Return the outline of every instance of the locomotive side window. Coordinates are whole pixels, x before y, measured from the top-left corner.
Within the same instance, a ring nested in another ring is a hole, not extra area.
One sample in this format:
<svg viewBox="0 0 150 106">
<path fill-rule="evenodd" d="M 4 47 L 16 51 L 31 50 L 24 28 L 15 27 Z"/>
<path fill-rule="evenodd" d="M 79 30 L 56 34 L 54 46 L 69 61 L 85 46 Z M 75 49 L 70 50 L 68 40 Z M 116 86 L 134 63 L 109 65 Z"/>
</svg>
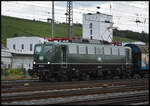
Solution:
<svg viewBox="0 0 150 106">
<path fill-rule="evenodd" d="M 112 55 L 118 55 L 118 48 L 112 48 Z"/>
<path fill-rule="evenodd" d="M 36 46 L 35 49 L 35 53 L 37 53 L 41 52 L 42 48 L 41 46 Z"/>
<path fill-rule="evenodd" d="M 119 48 L 119 54 L 121 55 L 125 55 L 125 49 L 123 48 Z"/>
<path fill-rule="evenodd" d="M 79 46 L 79 54 L 86 54 L 86 46 Z"/>
<path fill-rule="evenodd" d="M 77 46 L 75 45 L 69 45 L 69 53 L 73 54 L 77 54 Z"/>
<path fill-rule="evenodd" d="M 88 54 L 95 54 L 94 46 L 88 46 Z"/>
<path fill-rule="evenodd" d="M 110 55 L 111 53 L 111 48 L 109 47 L 104 47 L 104 54 L 106 55 Z"/>
<path fill-rule="evenodd" d="M 103 54 L 103 47 L 96 47 L 96 54 Z"/>
</svg>

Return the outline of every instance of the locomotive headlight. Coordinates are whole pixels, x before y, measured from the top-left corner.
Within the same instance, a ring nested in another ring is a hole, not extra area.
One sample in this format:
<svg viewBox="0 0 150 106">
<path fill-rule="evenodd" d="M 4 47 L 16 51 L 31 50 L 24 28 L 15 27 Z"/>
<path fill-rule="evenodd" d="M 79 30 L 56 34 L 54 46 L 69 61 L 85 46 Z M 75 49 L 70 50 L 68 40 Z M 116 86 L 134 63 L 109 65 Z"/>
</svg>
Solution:
<svg viewBox="0 0 150 106">
<path fill-rule="evenodd" d="M 50 62 L 47 63 L 50 64 Z"/>
<path fill-rule="evenodd" d="M 33 64 L 37 63 L 35 62 L 34 60 Z"/>
</svg>

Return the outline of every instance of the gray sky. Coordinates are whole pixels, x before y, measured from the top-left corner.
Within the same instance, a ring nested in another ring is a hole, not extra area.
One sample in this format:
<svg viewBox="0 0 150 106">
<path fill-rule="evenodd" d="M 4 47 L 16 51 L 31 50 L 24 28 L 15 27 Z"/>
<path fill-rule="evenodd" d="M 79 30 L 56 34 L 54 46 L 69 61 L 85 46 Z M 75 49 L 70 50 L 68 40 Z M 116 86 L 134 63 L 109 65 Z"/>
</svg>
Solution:
<svg viewBox="0 0 150 106">
<path fill-rule="evenodd" d="M 149 33 L 149 2 L 147 1 L 111 1 L 73 1 L 73 22 L 76 23 L 82 23 L 82 15 L 86 13 L 95 13 L 98 11 L 102 13 L 114 15 L 113 16 L 114 27 L 118 27 L 119 30 L 131 30 L 136 32 L 140 32 L 143 31 L 147 33 Z M 42 19 L 52 18 L 51 12 L 52 10 L 52 2 L 50 1 L 11 1 L 7 2 L 5 1 L 0 2 L 2 3 L 1 9 L 2 15 L 10 16 L 28 19 L 33 19 L 35 18 L 36 20 L 47 21 Z M 66 1 L 55 1 L 55 21 L 61 22 L 65 22 L 66 20 L 66 16 L 64 15 L 66 12 Z M 139 23 L 133 22 L 137 19 L 146 23 Z M 101 7 L 99 10 L 95 7 L 99 6 Z M 112 7 L 110 10 L 110 3 Z"/>
</svg>

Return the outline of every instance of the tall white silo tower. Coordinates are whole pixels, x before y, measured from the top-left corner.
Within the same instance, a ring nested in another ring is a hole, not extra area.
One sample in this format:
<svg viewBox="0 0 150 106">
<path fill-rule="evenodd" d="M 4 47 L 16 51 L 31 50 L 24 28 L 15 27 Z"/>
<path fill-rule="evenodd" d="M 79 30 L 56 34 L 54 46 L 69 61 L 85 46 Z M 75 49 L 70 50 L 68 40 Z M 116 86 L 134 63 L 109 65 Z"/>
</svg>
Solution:
<svg viewBox="0 0 150 106">
<path fill-rule="evenodd" d="M 112 19 L 112 15 L 103 14 L 98 12 L 99 13 L 90 14 L 92 13 L 84 14 L 83 15 L 83 21 L 82 34 L 83 36 L 81 37 L 88 39 L 104 40 L 110 42 L 112 42 L 113 36 L 112 25 L 113 27 Z"/>
</svg>

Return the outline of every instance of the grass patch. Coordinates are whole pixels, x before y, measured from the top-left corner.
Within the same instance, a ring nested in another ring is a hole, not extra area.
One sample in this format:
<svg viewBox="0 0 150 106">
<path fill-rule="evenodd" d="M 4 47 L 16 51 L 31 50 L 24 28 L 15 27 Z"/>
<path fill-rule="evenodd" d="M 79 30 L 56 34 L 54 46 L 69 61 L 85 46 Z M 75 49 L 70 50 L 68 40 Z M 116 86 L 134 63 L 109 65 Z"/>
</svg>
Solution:
<svg viewBox="0 0 150 106">
<path fill-rule="evenodd" d="M 7 69 L 2 73 L 1 80 L 11 80 L 24 79 L 32 79 L 28 74 L 27 72 L 20 70 L 22 69 L 13 68 L 9 70 Z"/>
<path fill-rule="evenodd" d="M 24 76 L 13 74 L 15 75 L 11 74 L 13 75 L 6 76 L 2 75 L 1 80 L 13 80 L 26 79 L 33 79 L 29 76 Z"/>
</svg>

